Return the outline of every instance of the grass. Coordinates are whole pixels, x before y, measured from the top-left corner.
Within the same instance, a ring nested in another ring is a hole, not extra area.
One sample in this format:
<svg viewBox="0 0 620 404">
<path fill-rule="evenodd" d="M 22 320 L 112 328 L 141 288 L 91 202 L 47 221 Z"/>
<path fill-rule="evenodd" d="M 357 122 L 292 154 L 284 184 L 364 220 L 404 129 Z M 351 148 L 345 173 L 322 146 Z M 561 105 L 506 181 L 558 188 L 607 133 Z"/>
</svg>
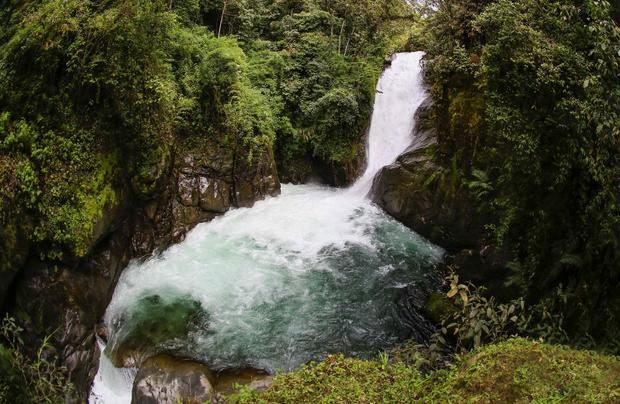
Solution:
<svg viewBox="0 0 620 404">
<path fill-rule="evenodd" d="M 341 355 L 330 356 L 323 362 L 306 366 L 294 372 L 277 376 L 271 388 L 259 394 L 244 388 L 231 400 L 240 403 L 342 403 L 413 402 L 438 403 L 455 402 L 478 403 L 615 403 L 620 402 L 620 360 L 616 357 L 516 338 L 507 341 L 483 347 L 456 359 L 451 367 L 425 374 L 400 362 L 386 363 L 385 358 L 376 360 L 365 360 L 346 358 Z"/>
</svg>

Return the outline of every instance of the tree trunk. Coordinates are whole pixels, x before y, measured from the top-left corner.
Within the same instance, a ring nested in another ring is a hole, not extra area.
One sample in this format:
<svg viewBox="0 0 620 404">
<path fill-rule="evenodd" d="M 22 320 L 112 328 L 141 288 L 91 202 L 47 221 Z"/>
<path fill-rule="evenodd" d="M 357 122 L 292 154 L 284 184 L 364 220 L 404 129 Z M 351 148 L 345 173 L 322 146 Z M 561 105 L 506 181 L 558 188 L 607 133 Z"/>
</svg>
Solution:
<svg viewBox="0 0 620 404">
<path fill-rule="evenodd" d="M 223 23 L 224 17 L 228 2 L 228 0 L 224 0 L 220 19 L 219 24 L 217 37 L 219 38 L 221 36 L 221 32 Z"/>
<path fill-rule="evenodd" d="M 353 27 L 352 31 L 347 41 L 343 55 L 346 56 L 351 39 L 354 34 L 355 30 L 355 27 Z"/>
<path fill-rule="evenodd" d="M 345 26 L 346 19 L 347 18 L 343 19 L 343 22 L 340 30 L 338 44 L 338 53 L 342 52 L 341 51 L 341 44 L 342 36 Z"/>
</svg>

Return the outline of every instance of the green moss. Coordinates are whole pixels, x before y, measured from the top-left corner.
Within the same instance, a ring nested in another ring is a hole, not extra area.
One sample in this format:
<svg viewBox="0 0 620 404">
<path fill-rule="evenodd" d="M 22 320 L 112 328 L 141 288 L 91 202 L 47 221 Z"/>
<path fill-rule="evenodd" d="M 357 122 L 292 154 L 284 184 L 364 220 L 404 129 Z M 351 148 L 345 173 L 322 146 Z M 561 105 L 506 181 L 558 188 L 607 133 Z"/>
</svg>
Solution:
<svg viewBox="0 0 620 404">
<path fill-rule="evenodd" d="M 438 372 L 430 377 L 427 383 L 424 395 L 431 401 L 447 401 L 463 399 L 468 402 L 587 402 L 594 403 L 617 402 L 620 398 L 620 361 L 615 357 L 600 355 L 592 352 L 572 349 L 562 346 L 544 344 L 523 339 L 514 339 L 501 343 L 484 347 L 464 357 L 451 369 Z"/>
<path fill-rule="evenodd" d="M 102 234 L 105 230 L 99 222 L 113 220 L 113 217 L 103 217 L 120 202 L 116 191 L 112 185 L 116 168 L 114 156 L 101 155 L 94 158 L 92 171 L 83 173 L 66 178 L 59 173 L 50 178 L 46 187 L 46 192 L 41 202 L 40 208 L 42 219 L 39 225 L 35 230 L 35 238 L 40 242 L 51 241 L 56 247 L 49 251 L 50 256 L 58 255 L 65 251 L 69 252 L 72 256 L 81 257 L 88 253 L 93 244 Z"/>
<path fill-rule="evenodd" d="M 172 298 L 155 294 L 142 297 L 131 308 L 126 310 L 114 321 L 120 331 L 114 334 L 106 347 L 106 355 L 118 366 L 122 367 L 127 359 L 135 359 L 134 356 L 142 356 L 156 352 L 170 350 L 170 343 L 176 339 L 183 338 L 197 329 L 208 329 L 210 315 L 202 306 L 200 302 L 193 299 L 189 296 L 185 296 Z"/>
<path fill-rule="evenodd" d="M 290 403 L 312 402 L 335 403 L 367 403 L 397 401 L 403 397 L 415 397 L 416 393 L 422 388 L 423 377 L 415 368 L 411 368 L 401 364 L 387 365 L 379 362 L 345 358 L 341 355 L 335 355 L 318 364 L 307 366 L 289 374 L 277 376 L 271 388 L 259 395 L 248 390 L 242 390 L 238 396 L 234 396 L 231 400 L 239 402 L 267 402 Z"/>
<path fill-rule="evenodd" d="M 384 361 L 368 361 L 345 358 L 341 355 L 329 357 L 318 365 L 305 367 L 289 374 L 276 376 L 272 387 L 263 393 L 257 393 L 244 390 L 232 399 L 238 402 L 270 402 L 274 403 L 313 402 L 331 403 L 362 402 L 445 402 L 495 403 L 504 402 L 560 402 L 611 403 L 620 400 L 620 360 L 614 357 L 526 340 L 520 338 L 484 347 L 461 358 L 452 367 L 423 375 L 418 370 L 399 363 L 388 364 Z"/>
<path fill-rule="evenodd" d="M 433 322 L 437 324 L 441 323 L 442 319 L 448 318 L 457 308 L 452 304 L 450 300 L 444 293 L 434 292 L 430 296 L 424 306 L 424 311 Z"/>
</svg>

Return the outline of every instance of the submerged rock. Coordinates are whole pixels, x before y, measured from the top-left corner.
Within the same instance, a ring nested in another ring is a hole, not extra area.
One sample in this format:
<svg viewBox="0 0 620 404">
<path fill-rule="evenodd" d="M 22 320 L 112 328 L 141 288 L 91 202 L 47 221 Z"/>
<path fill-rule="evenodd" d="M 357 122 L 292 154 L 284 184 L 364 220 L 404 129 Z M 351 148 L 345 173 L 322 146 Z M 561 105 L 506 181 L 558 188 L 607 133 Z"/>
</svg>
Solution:
<svg viewBox="0 0 620 404">
<path fill-rule="evenodd" d="M 173 353 L 177 351 L 176 340 L 185 338 L 195 330 L 205 330 L 208 326 L 208 314 L 199 301 L 187 296 L 169 298 L 154 294 L 142 298 L 112 321 L 113 332 L 107 345 L 105 352 L 115 366 L 122 367 L 136 367 L 140 365 L 142 359 L 161 352 Z"/>
<path fill-rule="evenodd" d="M 213 386 L 215 376 L 209 368 L 199 363 L 180 359 L 165 355 L 158 355 L 145 361 L 138 372 L 134 381 L 132 392 L 132 404 L 136 404 L 195 403 L 201 403 L 210 402 L 215 393 Z"/>
</svg>

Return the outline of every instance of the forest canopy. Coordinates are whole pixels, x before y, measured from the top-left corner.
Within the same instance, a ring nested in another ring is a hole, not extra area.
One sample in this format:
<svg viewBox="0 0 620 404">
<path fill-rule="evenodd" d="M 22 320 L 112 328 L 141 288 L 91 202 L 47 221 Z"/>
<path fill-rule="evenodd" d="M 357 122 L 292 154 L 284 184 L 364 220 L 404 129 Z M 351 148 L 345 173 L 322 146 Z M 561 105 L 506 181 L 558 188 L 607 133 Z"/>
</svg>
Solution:
<svg viewBox="0 0 620 404">
<path fill-rule="evenodd" d="M 130 197 L 145 198 L 153 192 L 154 180 L 180 140 L 190 137 L 211 138 L 229 148 L 247 148 L 249 158 L 259 150 L 277 148 L 279 164 L 307 156 L 332 164 L 347 164 L 361 153 L 359 145 L 367 124 L 383 56 L 396 48 L 395 35 L 405 43 L 412 10 L 399 1 L 237 0 L 113 1 L 50 0 L 44 1 L 8 1 L 0 10 L 0 182 L 2 214 L 2 253 L 11 267 L 9 256 L 23 234 L 47 257 L 80 257 L 87 253 L 105 210 Z"/>
</svg>

